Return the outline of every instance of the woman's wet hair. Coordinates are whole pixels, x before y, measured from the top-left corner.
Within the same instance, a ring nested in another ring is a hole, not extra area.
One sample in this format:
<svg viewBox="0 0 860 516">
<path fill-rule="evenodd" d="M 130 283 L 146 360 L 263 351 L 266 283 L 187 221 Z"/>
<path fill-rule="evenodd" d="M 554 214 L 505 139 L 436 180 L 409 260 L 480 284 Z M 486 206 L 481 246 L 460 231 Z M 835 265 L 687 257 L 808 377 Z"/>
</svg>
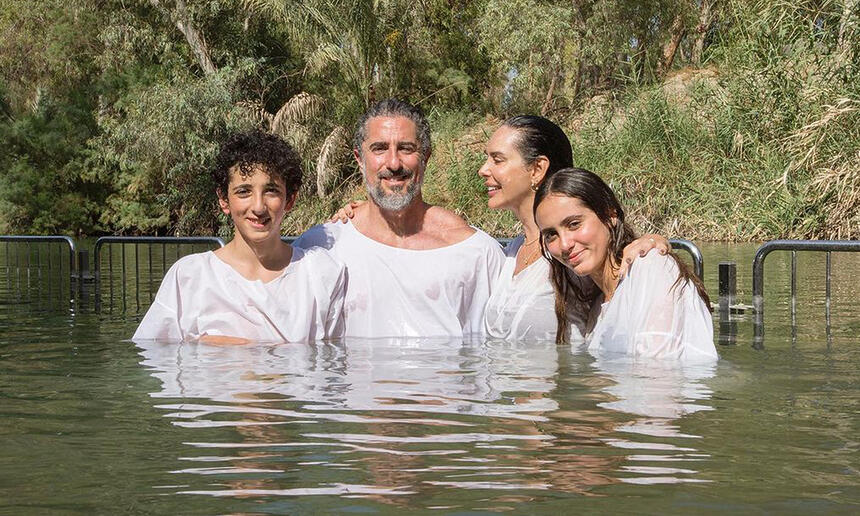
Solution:
<svg viewBox="0 0 860 516">
<path fill-rule="evenodd" d="M 607 251 L 609 254 L 611 266 L 616 269 L 620 266 L 624 248 L 636 239 L 637 235 L 632 228 L 625 220 L 625 212 L 612 189 L 596 174 L 588 170 L 579 168 L 564 168 L 547 177 L 540 185 L 535 195 L 534 208 L 535 214 L 541 202 L 549 195 L 561 195 L 579 200 L 596 215 L 609 231 L 610 239 Z M 584 307 L 590 307 L 600 293 L 598 289 L 583 291 L 579 282 L 571 279 L 567 267 L 554 259 L 549 253 L 542 232 L 539 240 L 544 257 L 551 261 L 551 281 L 556 294 L 555 307 L 558 325 L 556 341 L 560 344 L 567 343 L 569 338 L 567 316 L 571 304 L 577 303 Z M 700 279 L 673 253 L 668 253 L 676 262 L 679 269 L 679 276 L 672 288 L 683 288 L 691 282 L 707 305 L 711 303 Z"/>
<path fill-rule="evenodd" d="M 516 130 L 518 134 L 516 145 L 518 151 L 527 165 L 533 164 L 538 157 L 545 156 L 550 162 L 545 176 L 550 175 L 559 169 L 573 167 L 572 151 L 570 142 L 563 130 L 553 122 L 543 117 L 532 115 L 520 115 L 507 119 L 501 127 L 509 127 Z"/>
<path fill-rule="evenodd" d="M 261 170 L 272 178 L 279 178 L 283 180 L 288 198 L 299 190 L 302 184 L 302 170 L 300 157 L 290 145 L 278 136 L 257 130 L 231 134 L 223 142 L 211 173 L 219 195 L 226 198 L 231 172 L 235 167 L 243 178 L 253 175 L 256 171 Z"/>
</svg>

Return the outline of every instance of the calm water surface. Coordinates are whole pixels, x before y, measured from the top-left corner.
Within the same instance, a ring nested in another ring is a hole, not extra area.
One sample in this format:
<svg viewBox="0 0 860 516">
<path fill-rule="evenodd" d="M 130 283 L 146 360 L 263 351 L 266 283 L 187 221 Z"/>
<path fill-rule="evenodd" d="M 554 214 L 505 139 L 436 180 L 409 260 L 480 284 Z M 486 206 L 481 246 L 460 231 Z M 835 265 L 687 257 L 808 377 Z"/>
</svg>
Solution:
<svg viewBox="0 0 860 516">
<path fill-rule="evenodd" d="M 736 318 L 734 345 L 719 345 L 721 360 L 712 366 L 686 367 L 593 355 L 548 343 L 465 342 L 458 340 L 350 340 L 332 343 L 222 347 L 188 344 L 128 342 L 138 316 L 96 315 L 90 310 L 72 312 L 7 302 L 0 310 L 0 513 L 307 514 L 320 512 L 477 514 L 482 513 L 806 513 L 856 514 L 860 509 L 860 363 L 857 261 L 834 257 L 832 327 L 825 326 L 818 260 L 800 260 L 798 326 L 791 328 L 783 277 L 768 287 L 766 340 L 762 349 L 753 348 L 749 316 Z M 709 290 L 715 292 L 716 260 L 750 251 L 713 246 L 706 255 Z M 768 258 L 768 278 L 779 278 L 788 261 Z M 748 260 L 739 266 L 739 286 L 749 286 Z"/>
</svg>

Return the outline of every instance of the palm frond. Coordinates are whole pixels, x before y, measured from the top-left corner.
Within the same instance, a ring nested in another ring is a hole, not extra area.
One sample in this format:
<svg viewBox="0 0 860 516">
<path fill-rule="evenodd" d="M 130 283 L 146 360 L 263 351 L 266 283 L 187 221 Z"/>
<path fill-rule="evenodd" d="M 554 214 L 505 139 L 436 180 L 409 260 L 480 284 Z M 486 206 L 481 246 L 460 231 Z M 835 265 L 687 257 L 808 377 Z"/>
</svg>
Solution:
<svg viewBox="0 0 860 516">
<path fill-rule="evenodd" d="M 284 135 L 292 127 L 297 125 L 301 122 L 317 115 L 322 107 L 323 101 L 322 97 L 305 92 L 300 92 L 289 99 L 278 111 L 274 116 L 271 122 L 271 133 Z"/>
<path fill-rule="evenodd" d="M 337 126 L 326 138 L 323 144 L 317 161 L 316 172 L 317 194 L 321 197 L 326 196 L 326 187 L 331 181 L 339 165 L 343 163 L 348 136 L 347 131 L 341 126 Z"/>
</svg>

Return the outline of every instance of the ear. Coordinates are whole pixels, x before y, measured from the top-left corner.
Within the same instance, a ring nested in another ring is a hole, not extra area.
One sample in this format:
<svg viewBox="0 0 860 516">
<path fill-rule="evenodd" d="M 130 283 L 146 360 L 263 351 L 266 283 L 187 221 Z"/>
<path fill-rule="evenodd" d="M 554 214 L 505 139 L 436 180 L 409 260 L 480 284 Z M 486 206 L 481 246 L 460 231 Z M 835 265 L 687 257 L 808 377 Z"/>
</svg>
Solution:
<svg viewBox="0 0 860 516">
<path fill-rule="evenodd" d="M 363 173 L 363 165 L 360 153 L 358 148 L 354 148 L 353 151 L 353 155 L 356 162 L 359 167 L 359 168 Z"/>
<path fill-rule="evenodd" d="M 550 163 L 548 158 L 542 155 L 537 157 L 532 165 L 532 168 L 530 174 L 531 183 L 536 185 L 540 183 L 544 178 L 548 169 Z"/>
<path fill-rule="evenodd" d="M 297 191 L 287 196 L 285 207 L 285 212 L 288 212 L 292 210 L 294 206 L 297 199 L 298 193 L 298 191 Z"/>
<path fill-rule="evenodd" d="M 226 215 L 230 215 L 229 203 L 227 199 L 223 194 L 220 189 L 217 189 L 216 192 L 218 199 L 218 203 L 221 211 Z"/>
</svg>

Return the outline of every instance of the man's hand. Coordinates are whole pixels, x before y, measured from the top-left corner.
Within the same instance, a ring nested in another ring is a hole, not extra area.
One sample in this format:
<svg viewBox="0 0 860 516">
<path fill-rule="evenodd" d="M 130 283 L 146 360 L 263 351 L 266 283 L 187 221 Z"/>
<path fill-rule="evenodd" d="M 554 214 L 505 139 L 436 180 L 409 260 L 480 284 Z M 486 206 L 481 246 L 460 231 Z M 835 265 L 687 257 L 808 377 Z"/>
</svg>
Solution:
<svg viewBox="0 0 860 516">
<path fill-rule="evenodd" d="M 227 336 L 215 335 L 203 335 L 198 340 L 198 342 L 216 346 L 222 346 L 243 345 L 248 344 L 252 341 L 244 338 Z"/>
<path fill-rule="evenodd" d="M 671 248 L 669 242 L 665 237 L 655 234 L 646 234 L 635 240 L 625 247 L 623 251 L 622 261 L 619 270 L 619 278 L 623 278 L 626 274 L 630 266 L 636 258 L 644 256 L 650 251 L 655 248 L 663 255 L 667 254 Z"/>
<path fill-rule="evenodd" d="M 339 221 L 345 223 L 350 219 L 354 217 L 355 213 L 355 209 L 368 201 L 357 201 L 353 200 L 338 210 L 327 222 L 335 222 Z"/>
</svg>

